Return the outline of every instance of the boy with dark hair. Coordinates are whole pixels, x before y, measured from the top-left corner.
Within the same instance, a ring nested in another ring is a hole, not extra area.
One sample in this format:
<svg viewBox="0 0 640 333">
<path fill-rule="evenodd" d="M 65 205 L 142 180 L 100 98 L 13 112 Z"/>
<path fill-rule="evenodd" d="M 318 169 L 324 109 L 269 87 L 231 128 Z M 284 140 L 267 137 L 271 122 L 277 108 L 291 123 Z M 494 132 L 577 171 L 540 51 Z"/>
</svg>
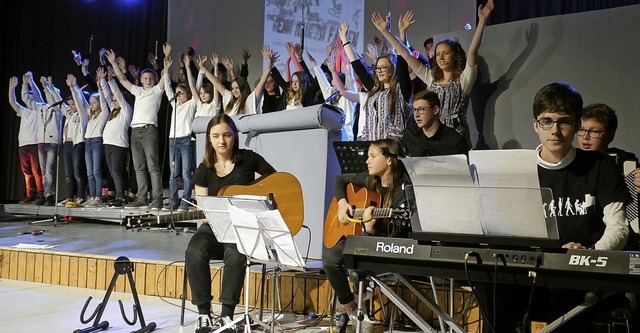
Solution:
<svg viewBox="0 0 640 333">
<path fill-rule="evenodd" d="M 406 128 L 402 137 L 400 143 L 404 150 L 410 155 L 415 157 L 460 154 L 468 154 L 468 147 L 463 136 L 456 131 L 448 127 L 443 125 L 439 119 L 440 109 L 440 100 L 435 92 L 431 91 L 422 91 L 414 95 L 413 100 L 413 113 L 415 124 L 411 124 Z"/>
<path fill-rule="evenodd" d="M 572 144 L 580 125 L 583 101 L 580 93 L 568 84 L 556 82 L 544 86 L 535 96 L 533 106 L 533 127 L 540 140 L 540 144 L 536 149 L 540 188 L 549 188 L 553 191 L 551 201 L 543 204 L 545 216 L 556 216 L 559 235 L 564 248 L 573 249 L 621 250 L 625 244 L 629 233 L 625 217 L 625 202 L 628 198 L 627 190 L 612 158 L 605 154 L 577 149 Z M 496 312 L 493 318 L 500 318 L 495 324 L 496 332 L 529 332 L 529 318 L 535 321 L 552 322 L 583 302 L 585 298 L 585 291 L 556 288 L 545 288 L 537 287 L 529 304 L 531 287 L 503 285 L 496 296 L 494 308 Z M 577 318 L 564 323 L 560 328 L 562 332 L 591 332 L 591 321 L 599 311 L 597 304 Z"/>
</svg>

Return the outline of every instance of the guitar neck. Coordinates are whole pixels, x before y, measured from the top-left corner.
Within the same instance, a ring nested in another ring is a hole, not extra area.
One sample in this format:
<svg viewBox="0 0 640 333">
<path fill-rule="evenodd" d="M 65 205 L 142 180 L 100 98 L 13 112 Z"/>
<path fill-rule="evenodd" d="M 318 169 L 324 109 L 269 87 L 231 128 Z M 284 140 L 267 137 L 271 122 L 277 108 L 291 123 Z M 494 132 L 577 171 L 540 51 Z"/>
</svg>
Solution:
<svg viewBox="0 0 640 333">
<path fill-rule="evenodd" d="M 372 218 L 391 218 L 394 212 L 394 209 L 390 208 L 375 208 L 372 212 Z M 353 217 L 356 219 L 362 219 L 365 209 L 355 209 L 353 212 Z"/>
</svg>

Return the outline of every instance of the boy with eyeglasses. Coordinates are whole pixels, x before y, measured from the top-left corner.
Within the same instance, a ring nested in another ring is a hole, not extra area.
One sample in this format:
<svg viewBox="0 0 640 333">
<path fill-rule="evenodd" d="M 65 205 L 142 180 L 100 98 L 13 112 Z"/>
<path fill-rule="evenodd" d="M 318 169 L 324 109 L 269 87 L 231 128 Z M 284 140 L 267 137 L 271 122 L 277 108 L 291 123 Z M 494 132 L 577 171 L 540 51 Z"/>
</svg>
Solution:
<svg viewBox="0 0 640 333">
<path fill-rule="evenodd" d="M 580 129 L 577 131 L 578 141 L 581 149 L 603 152 L 614 156 L 617 163 L 621 169 L 625 161 L 636 161 L 636 169 L 634 173 L 634 181 L 638 193 L 640 193 L 640 172 L 638 160 L 635 154 L 625 151 L 621 149 L 609 146 L 614 139 L 618 124 L 618 120 L 615 111 L 605 104 L 597 103 L 586 106 L 583 110 Z"/>
<path fill-rule="evenodd" d="M 468 154 L 468 146 L 464 137 L 455 130 L 444 125 L 439 119 L 440 111 L 440 100 L 436 92 L 426 90 L 415 94 L 413 98 L 413 116 L 416 123 L 410 125 L 406 128 L 400 141 L 401 146 L 409 155 L 414 157 L 427 156 L 433 156 L 459 154 Z"/>
<path fill-rule="evenodd" d="M 533 105 L 533 127 L 541 143 L 536 149 L 540 188 L 551 188 L 553 198 L 543 206 L 545 216 L 556 216 L 559 234 L 564 248 L 573 249 L 621 250 L 625 244 L 629 233 L 625 217 L 625 204 L 629 196 L 622 178 L 611 156 L 598 152 L 576 149 L 572 144 L 579 129 L 583 102 L 581 94 L 568 84 L 556 82 L 545 86 L 536 93 Z M 529 332 L 530 320 L 550 323 L 585 301 L 585 291 L 556 288 L 536 287 L 531 300 L 531 287 L 506 285 L 501 285 L 495 298 L 483 293 L 486 300 L 488 309 L 495 309 L 496 313 L 487 318 L 498 318 L 494 324 L 495 332 Z M 563 332 L 592 332 L 591 323 L 601 311 L 606 311 L 603 304 L 598 304 L 576 318 L 564 323 L 559 329 Z M 606 302 L 618 302 L 623 295 L 616 295 L 609 298 Z"/>
</svg>

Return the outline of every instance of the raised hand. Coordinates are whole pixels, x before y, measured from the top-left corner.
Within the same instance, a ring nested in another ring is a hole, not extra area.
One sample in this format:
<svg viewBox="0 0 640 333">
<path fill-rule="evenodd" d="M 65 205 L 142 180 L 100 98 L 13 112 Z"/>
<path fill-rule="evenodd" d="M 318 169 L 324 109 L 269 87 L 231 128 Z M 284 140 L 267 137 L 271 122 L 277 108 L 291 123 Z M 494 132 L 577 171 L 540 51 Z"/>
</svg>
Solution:
<svg viewBox="0 0 640 333">
<path fill-rule="evenodd" d="M 77 84 L 76 77 L 74 75 L 70 74 L 68 74 L 66 80 L 67 85 L 71 88 L 72 88 Z"/>
<path fill-rule="evenodd" d="M 221 61 L 224 66 L 230 71 L 231 71 L 234 69 L 234 65 L 233 60 L 227 57 L 223 57 Z"/>
<path fill-rule="evenodd" d="M 212 53 L 210 60 L 210 61 L 214 67 L 214 69 L 216 68 L 219 62 L 219 57 L 216 53 Z"/>
<path fill-rule="evenodd" d="M 335 55 L 332 53 L 327 57 L 325 62 L 331 72 L 335 72 Z"/>
<path fill-rule="evenodd" d="M 48 86 L 46 86 L 47 82 L 46 77 L 42 76 L 41 75 L 39 82 L 40 80 L 40 82 L 44 89 L 45 88 Z"/>
<path fill-rule="evenodd" d="M 205 55 L 199 55 L 197 58 L 197 65 L 200 70 L 204 70 L 205 69 L 206 59 L 207 61 L 207 56 Z"/>
<path fill-rule="evenodd" d="M 398 27 L 401 34 L 405 32 L 414 22 L 415 24 L 414 14 L 412 11 L 408 11 L 403 15 L 401 15 L 398 21 Z"/>
<path fill-rule="evenodd" d="M 105 54 L 107 59 L 113 66 L 117 66 L 116 54 L 115 53 L 113 50 L 107 50 Z"/>
<path fill-rule="evenodd" d="M 171 57 L 169 56 L 165 56 L 164 61 L 164 68 L 165 70 L 169 68 L 170 68 L 171 64 L 172 66 L 173 61 Z"/>
<path fill-rule="evenodd" d="M 383 19 L 378 12 L 374 12 L 371 17 L 372 22 L 375 26 L 378 31 L 382 32 L 387 31 L 387 28 L 389 23 L 387 18 Z"/>
<path fill-rule="evenodd" d="M 248 49 L 242 49 L 241 56 L 242 54 L 243 63 L 246 64 L 251 56 L 251 54 Z"/>
<path fill-rule="evenodd" d="M 295 57 L 296 55 L 295 47 L 293 43 L 291 42 L 287 42 L 286 45 L 285 44 L 288 53 L 291 58 Z"/>
<path fill-rule="evenodd" d="M 343 44 L 347 42 L 348 42 L 347 36 L 349 29 L 349 28 L 348 24 L 344 21 L 343 21 L 340 26 L 339 33 L 340 38 Z"/>
<path fill-rule="evenodd" d="M 80 53 L 75 50 L 71 50 L 71 52 L 73 56 L 74 61 L 75 61 L 77 66 L 80 66 L 82 63 L 82 58 Z"/>
<path fill-rule="evenodd" d="M 493 0 L 488 0 L 486 4 L 484 7 L 481 3 L 478 8 L 478 17 L 483 20 L 486 20 L 492 11 L 494 7 L 494 3 Z"/>
<path fill-rule="evenodd" d="M 163 52 L 166 58 L 170 53 L 171 49 L 171 45 L 167 42 L 165 42 L 162 47 L 163 47 Z"/>
<path fill-rule="evenodd" d="M 120 56 L 120 57 L 117 58 L 117 65 L 123 73 L 124 72 L 126 71 L 126 62 L 124 58 Z"/>
<path fill-rule="evenodd" d="M 98 80 L 101 80 L 105 78 L 106 77 L 106 73 L 103 67 L 98 67 L 96 71 L 96 73 Z"/>
<path fill-rule="evenodd" d="M 377 46 L 371 43 L 367 45 L 367 50 L 365 51 L 365 55 L 373 62 L 371 63 L 375 63 L 378 57 L 378 50 Z"/>
<path fill-rule="evenodd" d="M 138 68 L 134 65 L 129 65 L 128 67 L 128 71 L 132 76 L 133 77 L 137 80 L 138 80 L 139 72 Z"/>
<path fill-rule="evenodd" d="M 15 89 L 18 85 L 18 78 L 16 76 L 12 76 L 9 81 L 9 85 L 10 89 Z"/>
<path fill-rule="evenodd" d="M 26 72 L 22 77 L 22 81 L 24 85 L 27 85 L 29 82 L 29 76 Z"/>
<path fill-rule="evenodd" d="M 155 68 L 156 68 L 157 64 L 157 60 L 154 54 L 153 53 L 149 53 L 147 58 L 149 63 Z"/>
</svg>

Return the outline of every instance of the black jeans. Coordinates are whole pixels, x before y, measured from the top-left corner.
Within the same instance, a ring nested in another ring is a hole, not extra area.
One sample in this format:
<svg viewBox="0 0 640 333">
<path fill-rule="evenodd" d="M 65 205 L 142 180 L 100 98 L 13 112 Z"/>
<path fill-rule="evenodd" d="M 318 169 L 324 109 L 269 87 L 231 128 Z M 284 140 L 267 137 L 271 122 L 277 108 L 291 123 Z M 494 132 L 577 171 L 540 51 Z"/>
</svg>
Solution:
<svg viewBox="0 0 640 333">
<path fill-rule="evenodd" d="M 345 244 L 345 239 L 343 237 L 334 247 L 325 249 L 322 256 L 323 266 L 326 275 L 331 285 L 335 291 L 339 302 L 342 304 L 346 304 L 354 300 L 354 295 L 351 290 L 347 276 L 348 272 L 344 266 L 344 261 L 343 252 Z"/>
<path fill-rule="evenodd" d="M 192 302 L 195 306 L 206 304 L 211 302 L 213 298 L 211 294 L 211 275 L 209 261 L 223 259 L 224 265 L 222 281 L 222 290 L 220 301 L 222 304 L 234 306 L 239 303 L 245 277 L 246 261 L 246 256 L 240 253 L 235 244 L 227 244 L 219 243 L 215 237 L 211 228 L 208 223 L 203 223 L 193 236 L 188 245 L 185 256 L 186 260 L 186 268 L 189 282 L 192 294 Z"/>
</svg>

